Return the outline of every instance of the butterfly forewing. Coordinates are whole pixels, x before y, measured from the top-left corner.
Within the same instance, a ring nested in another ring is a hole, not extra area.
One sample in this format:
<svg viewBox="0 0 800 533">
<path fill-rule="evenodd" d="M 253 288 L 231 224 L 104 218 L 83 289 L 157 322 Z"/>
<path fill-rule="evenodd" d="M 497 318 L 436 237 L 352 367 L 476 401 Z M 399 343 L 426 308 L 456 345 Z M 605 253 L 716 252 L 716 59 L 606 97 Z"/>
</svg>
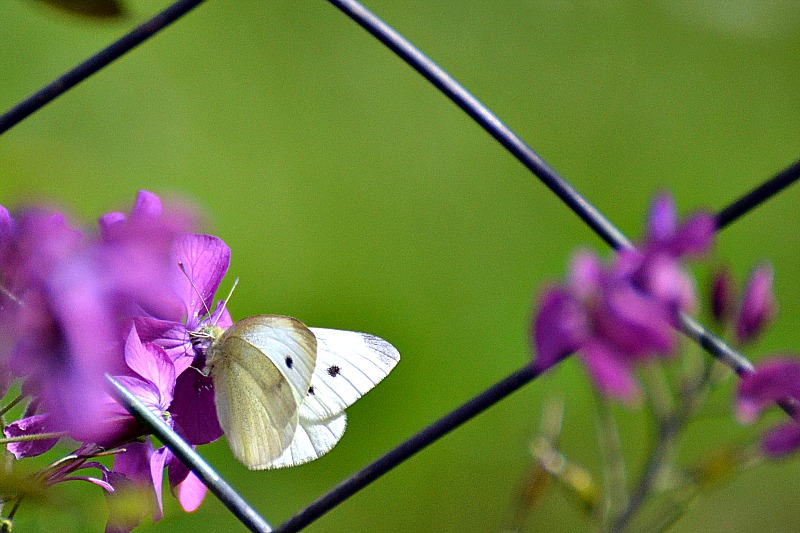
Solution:
<svg viewBox="0 0 800 533">
<path fill-rule="evenodd" d="M 319 328 L 310 328 L 317 340 L 317 359 L 309 391 L 300 409 L 300 417 L 309 420 L 324 421 L 337 415 L 371 389 L 391 371 L 399 360 L 399 353 L 393 346 L 384 340 L 372 335 L 349 331 Z"/>
<path fill-rule="evenodd" d="M 213 342 L 208 352 L 208 366 L 215 385 L 215 398 L 220 422 L 234 455 L 250 469 L 268 468 L 271 462 L 280 457 L 292 442 L 299 422 L 298 407 L 308 390 L 315 362 L 316 342 L 313 334 L 300 322 L 292 318 L 270 315 L 261 315 L 238 321 Z"/>
</svg>

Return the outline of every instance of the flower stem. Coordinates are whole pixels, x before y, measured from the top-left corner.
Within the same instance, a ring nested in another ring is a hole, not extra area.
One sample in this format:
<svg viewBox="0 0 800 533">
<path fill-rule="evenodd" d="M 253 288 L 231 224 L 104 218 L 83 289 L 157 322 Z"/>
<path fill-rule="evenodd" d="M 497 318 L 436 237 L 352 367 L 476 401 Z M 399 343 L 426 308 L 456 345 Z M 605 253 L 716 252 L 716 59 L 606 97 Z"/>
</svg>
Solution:
<svg viewBox="0 0 800 533">
<path fill-rule="evenodd" d="M 608 517 L 615 516 L 627 505 L 628 499 L 626 488 L 626 468 L 625 461 L 622 451 L 618 427 L 608 399 L 601 394 L 596 394 L 598 409 L 598 436 L 600 444 L 604 472 L 603 479 L 605 488 L 604 493 L 604 502 L 595 511 L 600 523 L 607 523 Z"/>
<path fill-rule="evenodd" d="M 22 401 L 26 396 L 21 394 L 15 398 L 7 405 L 0 410 L 0 417 L 2 417 L 10 410 Z"/>
<path fill-rule="evenodd" d="M 650 454 L 644 471 L 626 507 L 613 522 L 608 531 L 612 533 L 618 533 L 622 532 L 634 515 L 640 508 L 653 488 L 664 465 L 673 448 L 674 439 L 683 424 L 673 417 L 660 426 L 653 449 Z"/>
<path fill-rule="evenodd" d="M 26 435 L 21 435 L 12 437 L 0 438 L 0 445 L 5 444 L 19 442 L 26 442 L 61 438 L 69 434 L 65 432 L 48 432 L 50 433 L 45 433 Z"/>
</svg>

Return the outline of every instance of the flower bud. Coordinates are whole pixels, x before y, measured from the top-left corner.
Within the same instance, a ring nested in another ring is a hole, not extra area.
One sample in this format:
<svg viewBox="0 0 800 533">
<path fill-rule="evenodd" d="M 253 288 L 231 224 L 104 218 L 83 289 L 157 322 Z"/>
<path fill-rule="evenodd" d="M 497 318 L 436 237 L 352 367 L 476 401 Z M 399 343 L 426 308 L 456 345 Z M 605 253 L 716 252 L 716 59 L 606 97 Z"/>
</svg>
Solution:
<svg viewBox="0 0 800 533">
<path fill-rule="evenodd" d="M 728 268 L 720 268 L 714 275 L 712 279 L 711 294 L 711 308 L 714 319 L 719 323 L 726 323 L 731 317 L 733 310 L 733 302 L 735 298 L 735 288 L 732 276 Z"/>
<path fill-rule="evenodd" d="M 773 290 L 773 271 L 770 265 L 762 264 L 755 268 L 752 273 L 745 289 L 736 326 L 736 334 L 739 342 L 744 343 L 752 341 L 759 335 L 774 316 L 776 311 L 776 305 Z"/>
</svg>

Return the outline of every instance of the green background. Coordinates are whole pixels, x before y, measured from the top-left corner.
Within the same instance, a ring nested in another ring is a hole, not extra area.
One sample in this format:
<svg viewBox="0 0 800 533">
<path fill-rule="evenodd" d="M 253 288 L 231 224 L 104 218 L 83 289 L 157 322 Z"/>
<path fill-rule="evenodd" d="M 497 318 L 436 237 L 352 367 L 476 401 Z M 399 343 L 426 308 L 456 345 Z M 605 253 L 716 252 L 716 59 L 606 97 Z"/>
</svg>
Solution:
<svg viewBox="0 0 800 533">
<path fill-rule="evenodd" d="M 250 472 L 238 464 L 221 441 L 200 451 L 275 525 L 392 447 L 529 361 L 528 329 L 535 296 L 545 284 L 561 278 L 573 249 L 587 245 L 606 253 L 606 246 L 508 153 L 416 73 L 327 2 L 263 1 L 209 3 L 23 122 L 0 138 L 0 203 L 10 206 L 44 197 L 64 205 L 87 224 L 108 209 L 129 209 L 138 188 L 190 199 L 205 210 L 209 229 L 233 248 L 231 275 L 242 279 L 230 307 L 235 318 L 262 313 L 292 314 L 310 325 L 367 331 L 391 340 L 404 359 L 390 377 L 349 411 L 349 430 L 339 445 L 319 462 L 283 471 Z M 372 0 L 366 4 L 464 84 L 627 234 L 638 237 L 651 195 L 664 189 L 674 192 L 681 210 L 718 209 L 796 159 L 800 142 L 800 8 L 796 2 L 758 0 L 629 2 Z M 384 476 L 315 523 L 308 531 L 499 531 L 510 514 L 545 397 L 564 396 L 567 405 L 561 446 L 567 457 L 597 473 L 596 414 L 586 376 L 574 360 L 534 382 Z M 6 109 L 127 31 L 167 3 L 135 1 L 126 19 L 102 22 L 66 15 L 37 1 L 0 2 L 0 107 Z M 790 190 L 720 235 L 716 262 L 729 261 L 740 281 L 756 260 L 773 262 L 781 315 L 750 356 L 800 347 L 797 190 Z M 677 525 L 674 531 L 797 531 L 800 525 L 797 497 L 799 464 L 792 459 L 760 467 L 709 489 Z M 105 509 L 99 488 L 69 483 L 55 489 L 70 511 L 23 505 L 18 513 L 19 530 L 102 531 Z M 731 421 L 727 391 L 714 400 L 711 419 L 694 425 L 681 453 L 697 458 L 722 443 L 752 439 L 757 431 Z M 238 530 L 235 519 L 211 495 L 195 514 L 186 515 L 169 496 L 164 520 L 141 531 Z M 526 531 L 590 530 L 590 524 L 563 491 L 551 488 L 526 524 Z M 629 467 L 635 472 L 653 438 L 647 415 L 619 408 L 620 426 Z"/>
</svg>

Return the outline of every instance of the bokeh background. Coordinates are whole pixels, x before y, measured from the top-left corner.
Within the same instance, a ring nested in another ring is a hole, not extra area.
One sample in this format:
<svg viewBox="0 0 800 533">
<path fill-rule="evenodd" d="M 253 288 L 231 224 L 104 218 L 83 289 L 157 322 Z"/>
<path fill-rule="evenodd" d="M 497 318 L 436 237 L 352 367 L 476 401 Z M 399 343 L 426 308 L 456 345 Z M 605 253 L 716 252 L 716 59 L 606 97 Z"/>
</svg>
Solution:
<svg viewBox="0 0 800 533">
<path fill-rule="evenodd" d="M 327 2 L 274 1 L 209 2 L 163 33 L 26 120 L 0 139 L 0 203 L 10 206 L 43 197 L 62 204 L 87 225 L 110 209 L 129 209 L 138 188 L 192 200 L 206 212 L 207 228 L 233 248 L 231 275 L 242 278 L 230 307 L 235 318 L 262 313 L 289 314 L 311 325 L 366 331 L 390 339 L 404 357 L 392 376 L 349 410 L 349 431 L 332 453 L 311 464 L 283 471 L 249 472 L 235 461 L 222 441 L 200 450 L 275 525 L 384 452 L 526 363 L 530 357 L 528 330 L 535 298 L 543 285 L 561 277 L 573 249 L 589 246 L 608 254 L 605 245 L 524 168 L 441 94 Z M 718 209 L 796 159 L 800 142 L 800 4 L 786 0 L 692 0 L 636 2 L 369 0 L 368 5 L 469 88 L 625 232 L 638 237 L 651 195 L 665 189 L 674 192 L 681 210 Z M 308 531 L 500 531 L 510 515 L 545 398 L 562 396 L 566 403 L 562 450 L 573 461 L 598 472 L 597 415 L 585 374 L 573 360 L 533 383 L 409 460 L 316 522 Z M 168 4 L 129 0 L 127 17 L 100 21 L 66 14 L 36 0 L 0 2 L 0 107 L 6 109 Z M 773 262 L 781 312 L 774 326 L 749 356 L 800 348 L 798 191 L 791 189 L 720 235 L 715 262 L 729 262 L 740 281 L 756 260 Z M 797 489 L 800 464 L 795 459 L 760 467 L 709 488 L 673 530 L 798 531 Z M 102 531 L 106 509 L 99 488 L 68 483 L 56 489 L 64 509 L 23 505 L 17 517 L 19 530 Z M 708 419 L 693 425 L 680 453 L 695 459 L 726 442 L 748 442 L 756 432 L 731 421 L 727 391 L 712 400 Z M 586 531 L 591 525 L 566 494 L 552 486 L 526 524 L 526 531 Z M 186 515 L 167 497 L 166 519 L 141 531 L 239 530 L 235 519 L 211 496 L 195 514 Z M 628 467 L 636 473 L 653 437 L 647 414 L 617 409 Z"/>
</svg>

